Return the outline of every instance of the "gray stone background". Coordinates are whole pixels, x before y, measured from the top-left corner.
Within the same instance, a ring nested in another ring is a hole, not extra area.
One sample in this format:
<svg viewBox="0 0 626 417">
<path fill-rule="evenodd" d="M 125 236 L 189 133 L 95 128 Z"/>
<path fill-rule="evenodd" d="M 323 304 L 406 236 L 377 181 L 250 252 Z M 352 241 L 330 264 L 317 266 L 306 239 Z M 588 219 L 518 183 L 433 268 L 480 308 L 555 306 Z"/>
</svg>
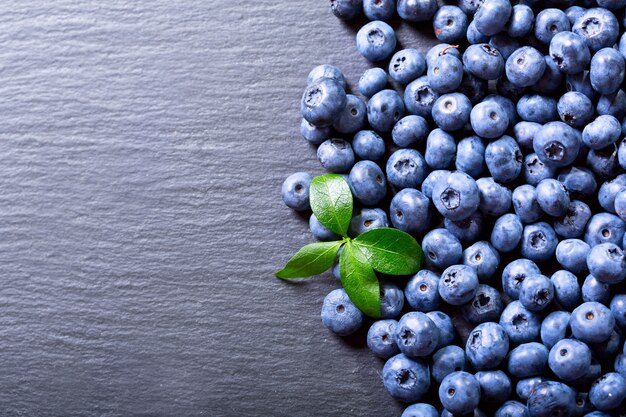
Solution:
<svg viewBox="0 0 626 417">
<path fill-rule="evenodd" d="M 306 220 L 283 206 L 278 192 L 284 177 L 298 170 L 322 174 L 314 149 L 299 137 L 299 100 L 309 69 L 320 63 L 340 65 L 353 85 L 369 64 L 356 53 L 353 29 L 331 16 L 327 1 L 162 0 L 136 1 L 23 0 L 0 3 L 0 416 L 398 416 L 403 408 L 384 392 L 379 375 L 383 363 L 370 354 L 361 339 L 342 340 L 330 334 L 319 322 L 320 301 L 338 283 L 328 274 L 300 285 L 281 282 L 272 275 L 299 247 L 311 241 Z M 425 49 L 428 42 L 405 26 L 399 32 L 404 45 Z"/>
</svg>

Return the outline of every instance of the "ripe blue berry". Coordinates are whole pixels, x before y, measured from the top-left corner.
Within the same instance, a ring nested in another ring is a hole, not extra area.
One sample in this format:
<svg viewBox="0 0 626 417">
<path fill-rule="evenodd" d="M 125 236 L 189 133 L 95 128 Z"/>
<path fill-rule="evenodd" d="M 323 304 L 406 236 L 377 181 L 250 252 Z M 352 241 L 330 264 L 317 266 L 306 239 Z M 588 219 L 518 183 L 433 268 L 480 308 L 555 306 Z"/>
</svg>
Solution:
<svg viewBox="0 0 626 417">
<path fill-rule="evenodd" d="M 313 177 L 309 174 L 304 172 L 299 172 L 291 175 L 283 182 L 281 193 L 283 201 L 287 206 L 297 211 L 304 211 L 310 209 L 309 194 L 310 185 Z"/>
<path fill-rule="evenodd" d="M 392 54 L 396 47 L 397 41 L 395 32 L 391 26 L 384 22 L 380 21 L 372 21 L 363 26 L 358 32 L 356 37 L 357 49 L 365 58 L 373 62 L 378 62 L 386 59 Z"/>
<path fill-rule="evenodd" d="M 355 332 L 361 327 L 363 320 L 363 313 L 352 303 L 344 289 L 337 289 L 330 292 L 324 300 L 321 312 L 321 318 L 324 325 L 333 332 L 341 336 L 346 336 Z"/>
<path fill-rule="evenodd" d="M 388 359 L 383 368 L 382 375 L 383 383 L 388 392 L 395 398 L 401 401 L 413 403 L 420 400 L 430 387 L 430 374 L 428 365 L 423 362 L 419 359 L 412 359 L 401 353 Z"/>
</svg>

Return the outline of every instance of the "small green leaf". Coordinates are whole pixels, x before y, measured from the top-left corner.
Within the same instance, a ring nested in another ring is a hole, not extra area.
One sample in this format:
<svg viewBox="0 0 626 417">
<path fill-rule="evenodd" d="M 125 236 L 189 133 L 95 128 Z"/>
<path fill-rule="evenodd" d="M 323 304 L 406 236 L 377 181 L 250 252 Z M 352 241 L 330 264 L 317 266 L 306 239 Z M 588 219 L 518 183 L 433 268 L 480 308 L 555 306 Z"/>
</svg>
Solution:
<svg viewBox="0 0 626 417">
<path fill-rule="evenodd" d="M 335 241 L 333 242 L 319 242 L 306 245 L 303 247 L 291 258 L 283 269 L 275 274 L 278 278 L 284 279 L 297 278 L 302 278 L 317 275 L 329 269 L 333 265 L 340 247 L 344 241 Z"/>
<path fill-rule="evenodd" d="M 384 274 L 397 275 L 408 275 L 416 273 L 420 267 L 423 255 L 422 250 L 416 240 L 410 235 L 397 229 L 389 228 L 377 228 L 366 232 L 356 237 L 353 242 L 367 258 L 373 269 Z"/>
<path fill-rule="evenodd" d="M 330 230 L 344 237 L 347 237 L 347 232 L 352 215 L 353 205 L 353 197 L 349 186 L 345 179 L 340 175 L 336 174 L 326 174 L 326 175 L 315 177 L 312 181 L 310 188 L 310 204 L 313 212 L 322 225 L 326 227 Z"/>
<path fill-rule="evenodd" d="M 365 314 L 371 317 L 376 318 L 380 317 L 381 312 L 380 301 L 380 289 L 378 280 L 374 271 L 364 255 L 352 242 L 347 242 L 344 247 L 340 256 L 340 274 L 343 287 L 353 303 Z"/>
</svg>

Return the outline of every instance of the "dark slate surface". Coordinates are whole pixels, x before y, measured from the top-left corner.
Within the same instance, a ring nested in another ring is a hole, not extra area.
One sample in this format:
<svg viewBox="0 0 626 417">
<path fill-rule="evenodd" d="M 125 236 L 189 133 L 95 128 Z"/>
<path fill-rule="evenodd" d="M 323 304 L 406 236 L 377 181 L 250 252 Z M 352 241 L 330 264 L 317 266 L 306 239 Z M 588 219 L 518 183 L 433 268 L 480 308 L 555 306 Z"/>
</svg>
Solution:
<svg viewBox="0 0 626 417">
<path fill-rule="evenodd" d="M 402 408 L 384 392 L 379 377 L 382 363 L 370 355 L 362 343 L 343 341 L 329 334 L 318 319 L 322 297 L 338 285 L 330 275 L 302 284 L 281 283 L 271 275 L 295 250 L 311 240 L 305 220 L 283 206 L 278 193 L 284 177 L 299 169 L 321 174 L 314 150 L 298 137 L 298 103 L 306 75 L 314 65 L 327 62 L 341 66 L 353 83 L 368 65 L 354 50 L 353 30 L 331 16 L 326 1 L 161 0 L 149 2 L 117 0 L 103 2 L 27 0 L 0 4 L 0 415 L 5 416 L 330 416 L 335 415 L 398 416 Z M 425 48 L 406 27 L 399 33 L 405 45 Z"/>
</svg>

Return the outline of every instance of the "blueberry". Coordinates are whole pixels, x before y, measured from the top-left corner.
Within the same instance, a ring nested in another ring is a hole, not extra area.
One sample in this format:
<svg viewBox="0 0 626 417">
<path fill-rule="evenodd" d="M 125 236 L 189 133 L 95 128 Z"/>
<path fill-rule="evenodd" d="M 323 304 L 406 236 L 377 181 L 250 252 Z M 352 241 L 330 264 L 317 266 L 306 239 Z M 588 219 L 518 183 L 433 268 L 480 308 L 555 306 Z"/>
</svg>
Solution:
<svg viewBox="0 0 626 417">
<path fill-rule="evenodd" d="M 549 350 L 561 340 L 571 336 L 571 331 L 569 327 L 570 313 L 563 311 L 555 311 L 546 316 L 546 317 L 541 324 L 540 334 L 542 342 Z"/>
<path fill-rule="evenodd" d="M 570 25 L 573 26 L 576 21 L 583 15 L 586 10 L 585 8 L 578 6 L 571 6 L 564 10 L 564 11 L 570 22 Z"/>
<path fill-rule="evenodd" d="M 619 140 L 621 136 L 621 123 L 614 117 L 610 115 L 601 115 L 585 127 L 582 134 L 582 139 L 586 146 L 592 149 L 601 149 L 613 144 Z"/>
<path fill-rule="evenodd" d="M 444 219 L 444 227 L 458 239 L 463 243 L 475 241 L 480 235 L 482 231 L 483 218 L 480 212 L 476 212 L 466 219 L 458 221 L 453 221 L 449 219 Z"/>
<path fill-rule="evenodd" d="M 616 195 L 614 201 L 614 209 L 616 213 L 622 220 L 626 219 L 626 186 L 625 188 L 619 191 Z"/>
<path fill-rule="evenodd" d="M 370 61 L 375 62 L 387 59 L 393 52 L 396 47 L 397 42 L 396 35 L 392 27 L 386 23 L 381 21 L 373 21 L 364 25 L 358 32 L 356 36 L 356 41 L 358 52 Z"/>
<path fill-rule="evenodd" d="M 379 320 L 374 322 L 369 329 L 367 336 L 367 345 L 374 355 L 386 359 L 399 353 L 399 349 L 395 342 L 394 335 L 397 324 L 396 320 L 386 319 L 388 320 Z"/>
<path fill-rule="evenodd" d="M 480 203 L 479 208 L 484 214 L 494 216 L 499 216 L 504 214 L 510 209 L 512 194 L 509 189 L 497 183 L 492 178 L 481 178 L 476 181 L 480 196 Z"/>
<path fill-rule="evenodd" d="M 367 112 L 365 103 L 359 98 L 353 95 L 347 95 L 347 104 L 333 125 L 334 128 L 337 132 L 345 134 L 354 133 L 363 128 Z"/>
<path fill-rule="evenodd" d="M 600 187 L 598 194 L 598 201 L 604 210 L 612 213 L 616 213 L 616 201 L 617 195 L 621 192 L 626 189 L 626 175 L 621 174 L 616 177 L 610 180 L 604 182 Z"/>
<path fill-rule="evenodd" d="M 331 172 L 344 172 L 350 170 L 354 164 L 354 153 L 350 144 L 342 139 L 329 139 L 324 142 L 318 147 L 317 154 L 319 160 L 322 166 L 327 170 Z"/>
<path fill-rule="evenodd" d="M 551 276 L 551 280 L 554 286 L 555 298 L 558 303 L 563 307 L 569 309 L 574 308 L 579 302 L 581 295 L 581 289 L 578 283 L 577 277 L 570 271 L 561 270 L 556 272 Z M 562 241 L 557 248 L 557 259 L 558 257 L 558 252 L 562 242 L 575 241 L 575 239 Z M 577 241 L 582 244 L 584 249 L 586 244 L 581 241 Z"/>
<path fill-rule="evenodd" d="M 547 381 L 539 384 L 531 393 L 528 399 L 527 406 L 529 411 L 529 415 L 533 417 L 543 417 L 570 416 L 574 414 L 576 404 L 575 391 L 565 384 L 557 382 Z"/>
<path fill-rule="evenodd" d="M 478 370 L 491 369 L 497 367 L 505 358 L 508 352 L 509 346 L 509 339 L 505 331 L 501 325 L 491 322 L 487 322 L 479 325 L 470 332 L 466 345 L 465 351 L 468 361 Z"/>
<path fill-rule="evenodd" d="M 524 379 L 518 381 L 516 387 L 516 393 L 522 401 L 527 402 L 531 394 L 536 388 L 540 384 L 547 381 L 544 377 L 532 377 Z"/>
<path fill-rule="evenodd" d="M 465 353 L 463 349 L 457 346 L 451 345 L 440 349 L 433 354 L 432 360 L 431 371 L 433 379 L 438 383 L 441 383 L 446 376 L 453 372 L 463 371 L 466 369 L 465 362 Z"/>
<path fill-rule="evenodd" d="M 437 39 L 443 42 L 458 42 L 462 40 L 466 32 L 468 24 L 469 24 L 467 16 L 459 7 L 444 5 L 435 13 L 433 21 L 434 32 Z"/>
<path fill-rule="evenodd" d="M 581 128 L 591 121 L 595 110 L 592 101 L 585 95 L 579 92 L 574 91 L 570 91 L 561 96 L 557 104 L 557 110 L 562 121 L 576 128 Z"/>
<path fill-rule="evenodd" d="M 477 275 L 480 280 L 487 280 L 493 277 L 499 265 L 500 257 L 498 252 L 492 245 L 485 241 L 479 241 L 468 247 L 463 253 L 463 264 L 471 267 L 476 271 Z"/>
<path fill-rule="evenodd" d="M 538 221 L 544 214 L 537 201 L 537 194 L 534 186 L 527 184 L 516 187 L 512 194 L 512 203 L 516 214 L 522 223 L 526 224 Z"/>
<path fill-rule="evenodd" d="M 500 33 L 491 37 L 488 42 L 491 47 L 497 49 L 500 53 L 505 63 L 508 58 L 521 46 L 518 40 L 510 37 L 504 33 Z"/>
<path fill-rule="evenodd" d="M 597 184 L 594 175 L 589 169 L 581 167 L 569 167 L 560 172 L 557 178 L 561 183 L 563 183 L 572 198 L 589 198 L 594 194 L 597 188 Z"/>
<path fill-rule="evenodd" d="M 506 27 L 508 35 L 515 38 L 520 38 L 529 34 L 533 28 L 535 19 L 533 11 L 528 5 L 518 4 L 513 7 L 511 16 Z"/>
<path fill-rule="evenodd" d="M 470 117 L 470 122 L 473 130 L 481 137 L 492 139 L 502 136 L 507 129 L 509 124 L 508 116 L 502 107 L 497 103 L 493 101 L 480 102 L 471 110 Z"/>
<path fill-rule="evenodd" d="M 489 36 L 484 35 L 476 28 L 476 23 L 473 19 L 469 24 L 466 33 L 466 38 L 469 44 L 478 44 L 485 43 L 489 41 Z"/>
<path fill-rule="evenodd" d="M 311 233 L 317 240 L 323 241 L 327 241 L 338 240 L 342 238 L 330 230 L 320 223 L 315 214 L 312 214 L 309 219 L 309 226 Z"/>
<path fill-rule="evenodd" d="M 500 318 L 499 323 L 507 334 L 511 342 L 515 344 L 525 343 L 534 341 L 538 339 L 540 333 L 541 319 L 538 313 L 527 310 L 520 302 L 516 300 L 507 305 L 503 311 Z"/>
<path fill-rule="evenodd" d="M 456 143 L 452 135 L 440 129 L 434 129 L 429 133 L 426 143 L 426 148 L 424 156 L 427 164 L 431 169 L 444 169 L 449 167 L 454 160 L 456 153 Z M 407 116 L 410 117 L 420 117 L 418 116 Z"/>
<path fill-rule="evenodd" d="M 494 406 L 499 406 L 511 396 L 512 390 L 511 380 L 506 373 L 500 370 L 489 370 L 485 371 L 480 371 L 475 374 L 475 377 L 479 383 L 481 390 L 481 400 L 480 404 L 491 408 Z"/>
<path fill-rule="evenodd" d="M 432 191 L 437 183 L 444 178 L 452 173 L 448 170 L 436 170 L 429 173 L 422 183 L 421 188 L 422 191 L 427 198 L 432 198 Z"/>
<path fill-rule="evenodd" d="M 322 127 L 318 127 L 313 125 L 303 118 L 301 122 L 300 132 L 303 138 L 313 144 L 318 145 L 328 139 L 332 135 L 332 130 L 330 126 Z"/>
<path fill-rule="evenodd" d="M 428 365 L 418 359 L 412 359 L 401 353 L 390 358 L 385 364 L 383 368 L 382 375 L 383 383 L 388 392 L 395 398 L 401 401 L 408 402 L 414 402 L 419 401 L 428 390 L 430 386 L 430 374 Z"/>
<path fill-rule="evenodd" d="M 335 16 L 343 20 L 349 20 L 353 19 L 361 13 L 363 4 L 362 0 L 330 0 L 331 10 Z"/>
<path fill-rule="evenodd" d="M 539 80 L 531 87 L 533 91 L 543 94 L 553 94 L 561 87 L 564 76 L 553 59 L 549 56 L 545 56 L 544 59 L 546 65 L 543 73 Z"/>
<path fill-rule="evenodd" d="M 567 238 L 573 238 L 582 236 L 585 230 L 587 223 L 592 215 L 589 206 L 581 201 L 573 200 L 569 205 L 564 215 L 561 216 L 555 219 L 553 223 L 555 232 L 560 236 Z"/>
<path fill-rule="evenodd" d="M 437 347 L 439 339 L 439 330 L 431 319 L 426 314 L 419 312 L 409 312 L 401 317 L 396 327 L 395 336 L 396 343 L 400 349 L 401 352 L 408 356 L 415 357 L 427 356 L 434 351 Z"/>
<path fill-rule="evenodd" d="M 323 64 L 313 68 L 308 75 L 307 80 L 307 85 L 313 84 L 320 80 L 325 78 L 329 78 L 334 80 L 339 83 L 341 87 L 345 90 L 346 86 L 346 82 L 345 77 L 341 70 L 334 66 L 327 64 Z"/>
<path fill-rule="evenodd" d="M 463 315 L 467 321 L 473 324 L 478 324 L 498 320 L 501 313 L 504 307 L 501 296 L 495 288 L 482 284 L 478 288 L 478 289 L 473 299 L 462 307 Z"/>
<path fill-rule="evenodd" d="M 421 233 L 429 227 L 430 223 L 430 201 L 423 193 L 415 189 L 409 188 L 405 188 L 396 194 L 393 198 L 390 205 L 390 215 L 392 226 L 407 233 L 416 234 Z"/>
<path fill-rule="evenodd" d="M 545 123 L 557 120 L 559 119 L 557 105 L 557 101 L 552 97 L 536 94 L 527 94 L 520 98 L 517 104 L 517 112 L 522 120 L 539 123 Z"/>
<path fill-rule="evenodd" d="M 621 84 L 624 79 L 625 71 L 625 67 L 624 58 L 618 50 L 611 47 L 600 49 L 594 56 L 591 61 L 590 73 L 590 80 L 594 89 L 601 94 L 610 94 L 615 92 L 619 89 Z"/>
<path fill-rule="evenodd" d="M 394 15 L 396 7 L 396 0 L 363 0 L 363 10 L 365 15 L 368 19 L 373 21 L 378 20 L 385 21 L 390 19 Z"/>
<path fill-rule="evenodd" d="M 599 6 L 610 10 L 616 10 L 622 8 L 626 5 L 626 1 L 622 0 L 598 0 L 597 2 Z"/>
<path fill-rule="evenodd" d="M 518 378 L 525 378 L 542 374 L 548 361 L 548 350 L 543 344 L 535 342 L 531 342 L 529 343 L 521 344 L 510 352 L 507 359 L 507 368 L 510 374 Z"/>
<path fill-rule="evenodd" d="M 442 404 L 446 410 L 455 415 L 457 414 L 461 415 L 467 413 L 473 412 L 480 400 L 480 385 L 474 376 L 464 371 L 454 372 L 446 376 L 439 387 L 439 397 Z"/>
<path fill-rule="evenodd" d="M 529 46 L 525 46 L 518 49 L 509 56 L 506 62 L 506 75 L 509 81 L 516 86 L 521 87 L 528 87 L 537 83 L 544 73 L 546 67 L 546 63 L 543 55 L 535 48 Z"/>
<path fill-rule="evenodd" d="M 409 305 L 417 311 L 424 312 L 435 311 L 439 306 L 440 302 L 440 298 L 438 290 L 438 285 L 440 277 L 435 273 L 426 269 L 422 269 L 415 274 L 409 281 L 406 286 L 404 292 Z"/>
<path fill-rule="evenodd" d="M 438 181 L 434 186 L 432 193 L 432 200 L 436 208 L 444 217 L 454 221 L 462 220 L 467 218 L 476 211 L 479 206 L 480 200 L 479 191 L 475 181 L 467 174 L 460 172 L 454 172 Z"/>
<path fill-rule="evenodd" d="M 458 93 L 451 93 L 440 96 L 435 102 L 432 108 L 432 117 L 437 126 L 447 131 L 454 131 L 459 130 L 464 127 L 469 120 L 470 113 L 472 108 L 470 100 L 465 95 Z"/>
<path fill-rule="evenodd" d="M 549 53 L 552 59 L 563 73 L 568 74 L 579 74 L 587 67 L 591 60 L 591 55 L 586 43 L 585 38 L 575 33 L 569 32 L 559 32 L 551 39 L 549 47 Z"/>
<path fill-rule="evenodd" d="M 323 127 L 332 125 L 342 113 L 347 103 L 347 96 L 342 86 L 336 80 L 329 78 L 322 78 L 306 87 L 301 100 L 301 111 L 304 118 L 306 120 L 314 126 Z"/>
<path fill-rule="evenodd" d="M 470 17 L 474 15 L 478 8 L 484 1 L 485 0 L 458 0 L 457 2 L 459 7 Z"/>
<path fill-rule="evenodd" d="M 485 151 L 485 160 L 488 170 L 495 181 L 505 183 L 515 180 L 521 172 L 523 160 L 522 154 L 516 141 L 508 135 L 488 144 Z"/>
<path fill-rule="evenodd" d="M 436 408 L 429 404 L 420 403 L 418 404 L 413 404 L 406 408 L 403 413 L 401 417 L 439 417 L 439 414 Z"/>
<path fill-rule="evenodd" d="M 509 128 L 511 128 L 517 123 L 518 119 L 516 104 L 510 99 L 506 97 L 499 95 L 495 94 L 491 94 L 486 96 L 483 101 L 494 101 L 500 105 L 506 112 L 508 116 L 509 124 Z"/>
<path fill-rule="evenodd" d="M 385 145 L 384 141 L 375 131 L 365 130 L 357 133 L 353 138 L 352 145 L 353 152 L 360 158 L 366 160 L 377 161 L 382 158 L 385 152 Z"/>
<path fill-rule="evenodd" d="M 551 226 L 544 222 L 537 222 L 539 223 L 529 224 L 524 227 L 521 243 L 520 253 L 524 257 L 537 262 L 549 260 L 554 255 L 558 241 L 556 234 Z"/>
<path fill-rule="evenodd" d="M 621 338 L 620 334 L 614 330 L 605 342 L 589 344 L 589 347 L 594 357 L 603 358 L 610 358 L 615 357 L 618 351 L 622 350 Z"/>
<path fill-rule="evenodd" d="M 618 216 L 608 213 L 599 213 L 592 216 L 587 225 L 584 238 L 585 242 L 592 247 L 601 243 L 613 243 L 617 245 L 621 245 L 626 227 L 626 225 Z"/>
<path fill-rule="evenodd" d="M 626 294 L 616 294 L 612 299 L 610 303 L 610 308 L 613 315 L 618 325 L 622 329 L 626 327 Z"/>
<path fill-rule="evenodd" d="M 522 167 L 523 171 L 523 176 L 527 184 L 533 186 L 537 186 L 542 180 L 554 178 L 555 174 L 555 170 L 551 167 L 544 164 L 534 152 L 526 156 Z"/>
<path fill-rule="evenodd" d="M 439 339 L 438 343 L 437 348 L 442 348 L 442 347 L 450 345 L 454 339 L 455 333 L 455 328 L 451 318 L 443 312 L 439 311 L 432 311 L 425 314 L 434 322 L 439 331 Z"/>
<path fill-rule="evenodd" d="M 371 68 L 366 70 L 360 78 L 358 84 L 358 88 L 362 95 L 367 97 L 371 97 L 378 92 L 383 90 L 387 84 L 387 74 L 383 69 L 379 68 Z"/>
<path fill-rule="evenodd" d="M 404 20 L 411 22 L 420 22 L 430 20 L 438 9 L 437 0 L 398 0 L 397 9 L 399 16 Z"/>
<path fill-rule="evenodd" d="M 510 213 L 502 216 L 497 219 L 492 230 L 490 242 L 495 248 L 501 252 L 509 252 L 515 249 L 518 245 L 522 237 L 523 230 L 523 226 L 519 218 L 515 215 Z"/>
<path fill-rule="evenodd" d="M 429 231 L 424 237 L 422 241 L 422 247 L 424 254 L 427 263 L 443 269 L 455 264 L 461 260 L 462 254 L 462 247 L 457 238 L 445 229 L 440 228 Z"/>
<path fill-rule="evenodd" d="M 504 30 L 513 10 L 511 3 L 507 0 L 485 0 L 478 8 L 474 16 L 474 20 L 477 30 L 486 36 L 492 36 Z"/>
<path fill-rule="evenodd" d="M 404 293 L 396 285 L 389 283 L 380 283 L 380 296 L 381 318 L 385 319 L 389 319 L 397 317 L 404 306 Z"/>
<path fill-rule="evenodd" d="M 354 166 L 350 172 L 348 182 L 352 191 L 353 196 L 364 205 L 369 206 L 375 205 L 381 201 L 385 196 L 386 192 L 386 185 L 385 176 L 381 169 L 375 162 L 369 161 L 359 161 Z"/>
<path fill-rule="evenodd" d="M 605 374 L 593 383 L 589 392 L 589 398 L 592 404 L 598 409 L 602 411 L 607 411 L 612 410 L 618 407 L 626 397 L 626 379 L 618 373 L 613 372 Z"/>
<path fill-rule="evenodd" d="M 597 51 L 605 47 L 611 47 L 616 43 L 619 35 L 619 24 L 614 14 L 608 10 L 601 8 L 590 8 L 578 19 L 572 27 L 573 32 L 583 37 L 587 45 L 592 52 Z"/>
<path fill-rule="evenodd" d="M 602 178 L 611 178 L 616 176 L 620 172 L 620 168 L 617 153 L 617 149 L 615 145 L 609 145 L 608 147 L 597 150 L 591 149 L 586 157 L 587 164 L 593 171 L 597 175 Z"/>
<path fill-rule="evenodd" d="M 608 114 L 620 119 L 624 118 L 626 115 L 626 93 L 621 89 L 616 92 L 611 94 L 606 95 L 602 95 L 598 98 L 596 109 L 597 113 L 601 115 Z"/>
<path fill-rule="evenodd" d="M 569 195 L 563 184 L 557 180 L 549 178 L 540 181 L 536 188 L 537 198 L 537 202 L 544 212 L 550 216 L 557 217 L 565 215 L 570 205 Z"/>
<path fill-rule="evenodd" d="M 479 78 L 490 80 L 496 80 L 503 74 L 505 64 L 504 59 L 498 50 L 490 45 L 485 43 L 479 44 L 470 45 L 463 54 L 463 65 L 469 73 Z"/>
<path fill-rule="evenodd" d="M 555 294 L 554 286 L 551 280 L 543 275 L 531 275 L 526 278 L 520 287 L 519 296 L 519 300 L 525 308 L 531 311 L 540 311 L 546 308 L 554 298 Z"/>
<path fill-rule="evenodd" d="M 553 8 L 548 8 L 539 12 L 535 20 L 534 33 L 535 37 L 541 42 L 545 44 L 549 44 L 556 34 L 562 32 L 566 32 L 570 30 L 570 24 L 569 20 L 563 11 Z"/>
<path fill-rule="evenodd" d="M 527 149 L 533 149 L 533 140 L 535 135 L 543 125 L 533 122 L 522 121 L 514 125 L 513 132 L 514 136 L 520 148 Z"/>
<path fill-rule="evenodd" d="M 429 130 L 428 123 L 423 117 L 415 115 L 408 115 L 398 121 L 393 128 L 392 133 L 392 138 L 395 144 L 401 147 L 409 147 L 409 146 L 422 143 L 428 134 Z"/>
<path fill-rule="evenodd" d="M 417 150 L 411 149 L 400 149 L 393 153 L 389 158 L 386 165 L 386 169 L 387 179 L 391 185 L 399 189 L 408 188 L 415 188 L 419 186 L 426 176 L 427 172 L 426 162 L 421 154 Z"/>
<path fill-rule="evenodd" d="M 461 139 L 458 143 L 456 149 L 455 166 L 457 170 L 462 171 L 474 178 L 479 177 L 484 172 L 486 165 L 484 160 L 485 146 L 482 141 L 478 136 L 472 136 Z"/>
<path fill-rule="evenodd" d="M 426 54 L 426 61 L 427 67 L 431 67 L 436 59 L 441 55 L 445 54 L 454 55 L 457 59 L 461 60 L 461 54 L 458 49 L 458 45 L 451 45 L 447 43 L 439 43 L 428 50 Z"/>
<path fill-rule="evenodd" d="M 454 55 L 443 52 L 437 57 L 436 57 L 432 65 L 428 67 L 427 74 L 429 84 L 434 91 L 441 94 L 451 92 L 455 90 L 461 85 L 463 77 L 463 63 Z"/>
<path fill-rule="evenodd" d="M 424 117 L 431 117 L 433 105 L 440 95 L 431 87 L 427 76 L 423 76 L 407 85 L 404 92 L 404 102 L 407 113 L 418 115 Z"/>
<path fill-rule="evenodd" d="M 596 302 L 585 302 L 578 306 L 572 313 L 570 320 L 570 326 L 574 337 L 579 340 L 588 343 L 599 343 L 604 341 L 610 337 L 615 325 L 615 320 L 608 308 L 600 303 Z"/>
<path fill-rule="evenodd" d="M 586 344 L 580 341 L 573 339 L 564 339 L 559 341 L 551 348 L 549 356 L 549 367 L 561 380 L 568 381 L 575 380 L 585 373 L 591 364 L 591 352 Z"/>
<path fill-rule="evenodd" d="M 415 80 L 425 72 L 426 66 L 425 56 L 420 52 L 413 48 L 409 49 L 404 49 L 395 53 L 391 59 L 389 66 L 389 74 L 392 79 L 402 84 L 407 84 Z M 377 2 L 382 0 L 373 0 Z"/>
<path fill-rule="evenodd" d="M 582 286 L 582 297 L 583 301 L 588 302 L 598 302 L 603 304 L 608 305 L 611 297 L 611 289 L 609 284 L 602 282 L 598 280 L 592 275 L 588 275 L 585 279 Z"/>
<path fill-rule="evenodd" d="M 466 303 L 473 299 L 477 291 L 479 283 L 477 275 L 474 269 L 465 265 L 454 265 L 447 268 L 443 273 L 440 280 L 438 289 L 441 297 L 445 302 L 451 305 L 461 305 Z"/>
<path fill-rule="evenodd" d="M 559 121 L 546 123 L 535 135 L 533 142 L 533 148 L 539 159 L 545 164 L 554 167 L 563 167 L 571 164 L 577 158 L 581 143 L 581 136 L 580 132 L 568 125 Z"/>
<path fill-rule="evenodd" d="M 523 404 L 516 401 L 508 401 L 502 405 L 496 412 L 494 417 L 529 417 L 528 411 L 527 407 Z"/>
<path fill-rule="evenodd" d="M 391 131 L 394 125 L 401 119 L 404 114 L 404 105 L 402 99 L 396 91 L 387 89 L 377 93 L 368 101 L 367 112 L 368 120 L 373 129 L 379 132 L 387 132 Z"/>
<path fill-rule="evenodd" d="M 332 291 L 325 297 L 321 312 L 321 318 L 324 325 L 333 332 L 341 336 L 347 336 L 357 331 L 361 326 L 363 322 L 363 313 L 352 303 L 344 289 L 337 289 Z"/>
<path fill-rule="evenodd" d="M 378 208 L 362 208 L 352 219 L 349 228 L 349 235 L 355 237 L 372 229 L 389 227 L 386 211 Z"/>
<path fill-rule="evenodd" d="M 293 174 L 286 178 L 282 185 L 281 194 L 284 204 L 297 211 L 305 211 L 310 209 L 309 194 L 310 185 L 313 178 L 310 174 L 303 172 L 299 172 Z"/>
<path fill-rule="evenodd" d="M 603 243 L 592 247 L 587 257 L 587 264 L 589 271 L 598 281 L 609 284 L 615 284 L 623 281 L 626 277 L 626 258 L 621 248 L 613 243 Z"/>
</svg>

